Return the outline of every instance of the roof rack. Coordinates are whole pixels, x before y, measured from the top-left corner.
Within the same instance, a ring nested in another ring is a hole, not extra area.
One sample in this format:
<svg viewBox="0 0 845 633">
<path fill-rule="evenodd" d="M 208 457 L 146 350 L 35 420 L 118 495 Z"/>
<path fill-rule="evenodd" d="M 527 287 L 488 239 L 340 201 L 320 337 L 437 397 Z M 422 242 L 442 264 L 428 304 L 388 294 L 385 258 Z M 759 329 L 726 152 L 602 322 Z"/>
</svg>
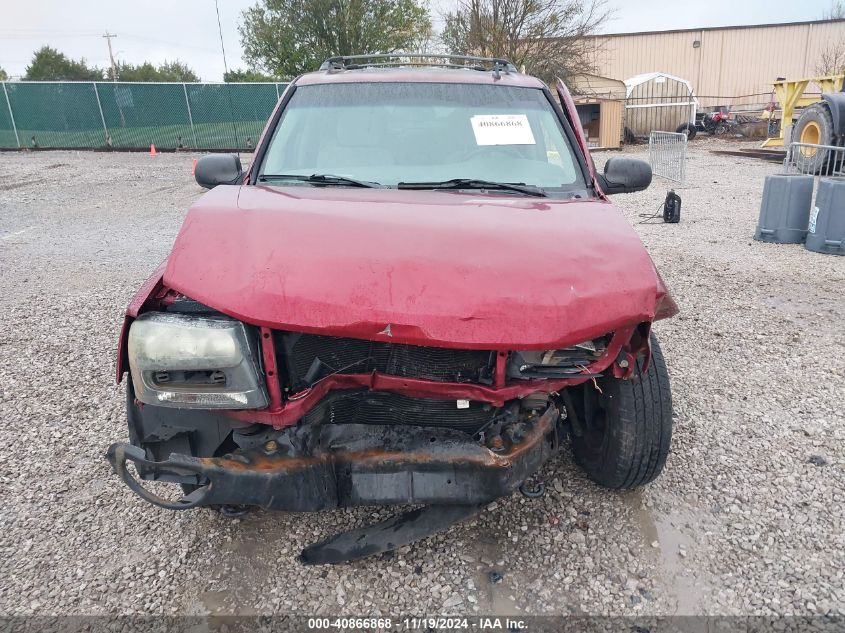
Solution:
<svg viewBox="0 0 845 633">
<path fill-rule="evenodd" d="M 354 70 L 373 67 L 400 67 L 417 66 L 466 69 L 498 73 L 502 71 L 508 73 L 517 71 L 516 67 L 506 59 L 462 55 L 415 53 L 396 53 L 384 54 L 380 53 L 329 57 L 321 66 L 320 70 L 330 71 L 337 70 Z"/>
</svg>

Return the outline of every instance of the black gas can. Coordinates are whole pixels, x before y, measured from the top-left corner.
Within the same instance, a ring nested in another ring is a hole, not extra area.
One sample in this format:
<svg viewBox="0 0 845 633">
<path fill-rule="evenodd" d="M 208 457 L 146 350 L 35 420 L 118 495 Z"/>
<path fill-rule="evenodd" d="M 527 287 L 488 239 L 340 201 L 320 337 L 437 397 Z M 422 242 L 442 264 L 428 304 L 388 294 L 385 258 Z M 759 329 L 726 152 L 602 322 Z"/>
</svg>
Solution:
<svg viewBox="0 0 845 633">
<path fill-rule="evenodd" d="M 663 207 L 663 219 L 665 223 L 677 223 L 680 221 L 681 209 L 681 198 L 671 189 L 667 194 Z"/>
</svg>

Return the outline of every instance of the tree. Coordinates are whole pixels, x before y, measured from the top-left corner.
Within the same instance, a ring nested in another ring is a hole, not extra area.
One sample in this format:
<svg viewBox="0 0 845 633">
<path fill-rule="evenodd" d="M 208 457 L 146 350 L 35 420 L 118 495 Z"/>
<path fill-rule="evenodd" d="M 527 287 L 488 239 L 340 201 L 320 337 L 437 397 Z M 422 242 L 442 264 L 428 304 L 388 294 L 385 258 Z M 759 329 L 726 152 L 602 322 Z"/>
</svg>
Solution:
<svg viewBox="0 0 845 633">
<path fill-rule="evenodd" d="M 39 81 L 58 80 L 73 80 L 86 81 L 101 80 L 104 72 L 99 68 L 87 66 L 84 58 L 77 61 L 69 58 L 62 53 L 48 46 L 43 46 L 34 53 L 32 61 L 26 69 L 25 79 Z"/>
<path fill-rule="evenodd" d="M 555 76 L 565 77 L 574 73 L 594 70 L 592 41 L 588 36 L 595 33 L 611 15 L 603 0 L 458 0 L 456 9 L 446 15 L 441 39 L 446 49 L 453 53 L 507 58 L 518 67 L 525 67 L 526 71 L 547 81 L 553 80 Z"/>
<path fill-rule="evenodd" d="M 0 68 L 0 81 L 4 81 L 8 80 L 8 75 L 5 70 L 1 67 Z"/>
<path fill-rule="evenodd" d="M 243 12 L 243 21 L 239 28 L 245 59 L 251 66 L 281 78 L 289 79 L 303 72 L 317 69 L 328 56 L 367 53 L 408 51 L 432 32 L 428 9 L 414 0 L 259 0 L 258 4 Z"/>
<path fill-rule="evenodd" d="M 815 68 L 816 75 L 823 76 L 845 74 L 845 40 L 840 40 L 839 42 L 833 43 L 828 46 L 821 51 L 820 56 Z"/>
<path fill-rule="evenodd" d="M 259 71 L 251 69 L 242 70 L 238 69 L 234 69 L 224 73 L 224 82 L 274 82 L 279 81 L 274 77 L 264 74 Z"/>
<path fill-rule="evenodd" d="M 821 52 L 815 68 L 816 74 L 822 76 L 833 75 L 845 73 L 845 39 L 841 39 L 837 42 L 829 43 Z M 845 1 L 841 0 L 832 0 L 830 8 L 823 13 L 822 19 L 845 19 Z"/>
<path fill-rule="evenodd" d="M 137 65 L 125 63 L 118 63 L 117 74 L 119 81 L 134 82 L 197 82 L 201 80 L 196 73 L 184 63 L 177 60 L 172 62 L 165 62 L 157 67 L 148 62 Z"/>
<path fill-rule="evenodd" d="M 822 19 L 830 20 L 833 19 L 845 19 L 845 2 L 842 0 L 833 0 L 831 3 L 830 8 L 822 13 Z"/>
</svg>

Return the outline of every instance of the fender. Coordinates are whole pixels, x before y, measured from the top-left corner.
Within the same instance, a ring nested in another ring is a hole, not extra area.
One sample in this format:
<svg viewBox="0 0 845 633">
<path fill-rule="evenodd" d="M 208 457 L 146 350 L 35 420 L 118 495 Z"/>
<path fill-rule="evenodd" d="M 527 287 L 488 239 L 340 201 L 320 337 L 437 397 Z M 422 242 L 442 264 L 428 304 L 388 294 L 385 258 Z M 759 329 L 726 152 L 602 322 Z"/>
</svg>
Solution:
<svg viewBox="0 0 845 633">
<path fill-rule="evenodd" d="M 843 84 L 843 91 L 835 93 L 826 93 L 822 95 L 823 100 L 827 103 L 832 115 L 834 136 L 845 135 L 845 84 Z"/>
<path fill-rule="evenodd" d="M 155 297 L 159 297 L 163 289 L 162 279 L 167 262 L 165 259 L 155 270 L 139 289 L 132 299 L 127 307 L 118 342 L 116 364 L 116 383 L 120 383 L 128 365 L 126 346 L 129 328 L 131 324 L 138 315 L 145 304 Z"/>
</svg>

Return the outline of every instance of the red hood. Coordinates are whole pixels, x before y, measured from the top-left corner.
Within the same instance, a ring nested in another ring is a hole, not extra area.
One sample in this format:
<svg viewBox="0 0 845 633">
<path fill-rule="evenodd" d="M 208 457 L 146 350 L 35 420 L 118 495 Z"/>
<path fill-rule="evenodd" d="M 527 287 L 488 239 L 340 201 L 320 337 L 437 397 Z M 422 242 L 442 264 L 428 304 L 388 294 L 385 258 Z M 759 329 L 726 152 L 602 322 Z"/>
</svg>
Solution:
<svg viewBox="0 0 845 633">
<path fill-rule="evenodd" d="M 189 212 L 170 255 L 164 275 L 164 284 L 194 299 L 243 321 L 268 327 L 381 340 L 417 344 L 464 348 L 509 349 L 544 348 L 570 345 L 629 324 L 652 320 L 666 291 L 642 243 L 625 218 L 609 203 L 596 200 L 570 201 L 472 193 L 294 187 L 220 186 L 203 196 Z"/>
</svg>

